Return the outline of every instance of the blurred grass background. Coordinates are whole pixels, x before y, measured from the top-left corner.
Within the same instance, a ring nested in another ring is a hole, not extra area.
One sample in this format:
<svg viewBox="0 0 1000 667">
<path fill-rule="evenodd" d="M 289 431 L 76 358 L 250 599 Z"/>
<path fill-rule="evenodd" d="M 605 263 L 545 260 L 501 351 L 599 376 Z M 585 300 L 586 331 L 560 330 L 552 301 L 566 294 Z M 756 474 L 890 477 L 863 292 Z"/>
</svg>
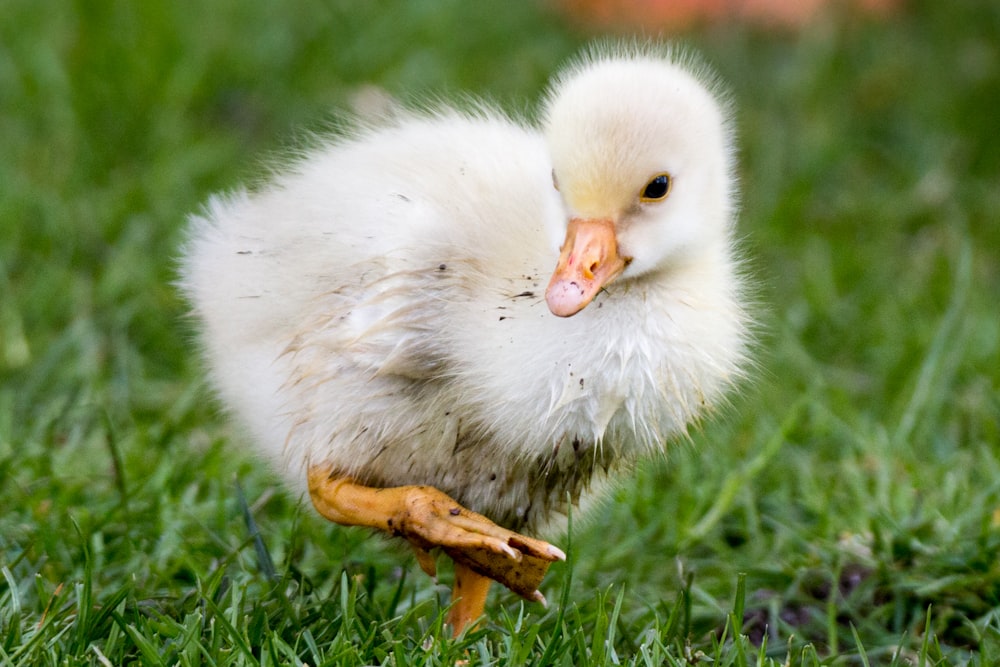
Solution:
<svg viewBox="0 0 1000 667">
<path fill-rule="evenodd" d="M 571 563 L 554 567 L 548 582 L 549 611 L 495 593 L 490 624 L 453 643 L 439 625 L 446 585 L 428 581 L 400 545 L 324 524 L 285 495 L 226 423 L 204 388 L 184 305 L 171 285 L 184 219 L 211 193 L 261 175 L 267 162 L 325 126 L 362 86 L 373 83 L 400 97 L 483 95 L 516 110 L 531 109 L 548 76 L 600 30 L 537 3 L 389 2 L 105 2 L 5 0 L 0 27 L 0 661 L 12 664 L 451 664 L 465 655 L 475 664 L 677 664 L 711 658 L 719 663 L 862 664 L 1000 664 L 1000 131 L 1000 4 L 984 1 L 945 3 L 916 0 L 882 21 L 835 11 L 796 32 L 721 22 L 676 36 L 701 52 L 731 87 L 737 108 L 743 201 L 740 227 L 760 290 L 760 371 L 733 406 L 661 461 L 644 466 L 567 538 Z"/>
</svg>

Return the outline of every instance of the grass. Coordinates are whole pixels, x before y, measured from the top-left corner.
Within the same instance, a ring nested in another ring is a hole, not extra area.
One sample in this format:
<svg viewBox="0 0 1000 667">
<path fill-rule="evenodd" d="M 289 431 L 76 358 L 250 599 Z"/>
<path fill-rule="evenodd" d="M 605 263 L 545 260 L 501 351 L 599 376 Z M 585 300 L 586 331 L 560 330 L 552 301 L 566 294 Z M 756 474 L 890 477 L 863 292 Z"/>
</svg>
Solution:
<svg viewBox="0 0 1000 667">
<path fill-rule="evenodd" d="M 322 523 L 281 491 L 208 399 L 180 300 L 170 284 L 185 216 L 213 192 L 261 173 L 260 164 L 328 121 L 328 113 L 368 81 L 397 94 L 473 92 L 528 106 L 552 70 L 591 36 L 534 4 L 390 3 L 218 1 L 214 4 L 7 1 L 0 26 L 0 427 L 0 663 L 18 665 L 441 664 L 533 664 L 901 665 L 1000 664 L 1000 170 L 1000 9 L 993 3 L 912 1 L 901 15 L 883 23 L 838 15 L 795 36 L 724 25 L 685 35 L 730 83 L 738 108 L 744 200 L 741 228 L 761 288 L 761 372 L 733 406 L 660 461 L 642 466 L 592 515 L 578 519 L 566 540 L 570 561 L 554 567 L 547 582 L 548 610 L 497 593 L 489 624 L 453 642 L 441 628 L 448 582 L 431 583 L 399 545 Z"/>
</svg>

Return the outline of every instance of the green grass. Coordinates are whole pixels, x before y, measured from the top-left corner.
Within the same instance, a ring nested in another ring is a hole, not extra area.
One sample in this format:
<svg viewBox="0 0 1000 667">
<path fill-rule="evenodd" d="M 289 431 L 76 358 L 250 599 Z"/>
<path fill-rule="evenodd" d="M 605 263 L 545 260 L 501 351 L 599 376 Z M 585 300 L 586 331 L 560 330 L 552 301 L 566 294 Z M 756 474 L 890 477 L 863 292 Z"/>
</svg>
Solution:
<svg viewBox="0 0 1000 667">
<path fill-rule="evenodd" d="M 7 0 L 0 31 L 0 665 L 452 664 L 467 656 L 472 664 L 1000 665 L 1000 132 L 1000 6 L 987 2 L 912 2 L 901 16 L 882 24 L 838 16 L 794 36 L 725 25 L 685 35 L 730 83 L 738 106 L 744 200 L 741 228 L 761 290 L 760 373 L 728 410 L 661 461 L 642 466 L 595 514 L 578 520 L 566 540 L 570 561 L 553 567 L 546 585 L 548 611 L 496 592 L 489 624 L 453 642 L 441 628 L 448 574 L 435 586 L 399 544 L 325 524 L 284 494 L 226 423 L 203 386 L 184 305 L 170 285 L 185 216 L 213 192 L 261 173 L 261 164 L 329 121 L 329 112 L 367 81 L 398 94 L 474 92 L 526 107 L 555 68 L 590 36 L 533 5 L 448 2 L 374 3 L 238 0 L 212 2 L 38 2 Z"/>
</svg>

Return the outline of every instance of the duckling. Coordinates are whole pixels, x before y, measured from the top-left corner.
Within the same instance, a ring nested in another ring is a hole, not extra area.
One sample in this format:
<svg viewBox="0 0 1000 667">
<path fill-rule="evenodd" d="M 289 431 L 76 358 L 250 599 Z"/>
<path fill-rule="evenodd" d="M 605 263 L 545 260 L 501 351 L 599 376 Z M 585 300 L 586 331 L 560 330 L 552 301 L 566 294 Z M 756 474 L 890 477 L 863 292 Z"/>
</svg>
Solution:
<svg viewBox="0 0 1000 667">
<path fill-rule="evenodd" d="M 703 67 L 667 46 L 610 44 L 591 48 L 553 78 L 541 105 L 540 126 L 484 104 L 395 112 L 378 119 L 357 120 L 352 130 L 309 149 L 260 187 L 213 197 L 191 221 L 178 281 L 193 307 L 209 375 L 220 400 L 247 430 L 258 450 L 323 517 L 338 524 L 364 526 L 409 540 L 424 571 L 435 574 L 431 550 L 439 546 L 454 561 L 455 579 L 448 620 L 456 635 L 482 615 L 490 583 L 495 580 L 530 600 L 545 601 L 538 588 L 550 563 L 566 558 L 562 550 L 541 538 L 564 531 L 569 512 L 584 509 L 637 460 L 657 454 L 720 401 L 746 368 L 750 321 L 733 229 L 736 209 L 733 132 L 727 105 Z"/>
</svg>

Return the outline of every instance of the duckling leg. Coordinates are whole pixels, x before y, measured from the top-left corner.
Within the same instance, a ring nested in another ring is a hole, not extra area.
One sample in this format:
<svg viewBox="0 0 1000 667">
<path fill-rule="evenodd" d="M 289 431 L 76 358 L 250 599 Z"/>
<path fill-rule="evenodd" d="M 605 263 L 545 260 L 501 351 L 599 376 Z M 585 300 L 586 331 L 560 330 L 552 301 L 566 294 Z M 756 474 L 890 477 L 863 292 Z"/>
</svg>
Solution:
<svg viewBox="0 0 1000 667">
<path fill-rule="evenodd" d="M 427 486 L 407 486 L 384 488 L 366 487 L 336 474 L 327 466 L 312 466 L 308 473 L 311 499 L 318 513 L 335 523 L 376 528 L 407 539 L 421 552 L 439 545 L 462 568 L 497 581 L 529 600 L 544 602 L 544 598 L 537 589 L 551 562 L 565 559 L 565 554 L 558 548 L 546 542 L 521 535 L 497 525 L 484 516 L 468 510 L 438 489 Z M 420 561 L 426 572 L 430 566 L 426 558 Z"/>
<path fill-rule="evenodd" d="M 454 581 L 452 593 L 452 606 L 449 611 L 447 622 L 452 628 L 454 637 L 458 637 L 471 622 L 482 616 L 489 588 L 492 583 L 491 579 L 456 561 L 454 572 Z"/>
</svg>

